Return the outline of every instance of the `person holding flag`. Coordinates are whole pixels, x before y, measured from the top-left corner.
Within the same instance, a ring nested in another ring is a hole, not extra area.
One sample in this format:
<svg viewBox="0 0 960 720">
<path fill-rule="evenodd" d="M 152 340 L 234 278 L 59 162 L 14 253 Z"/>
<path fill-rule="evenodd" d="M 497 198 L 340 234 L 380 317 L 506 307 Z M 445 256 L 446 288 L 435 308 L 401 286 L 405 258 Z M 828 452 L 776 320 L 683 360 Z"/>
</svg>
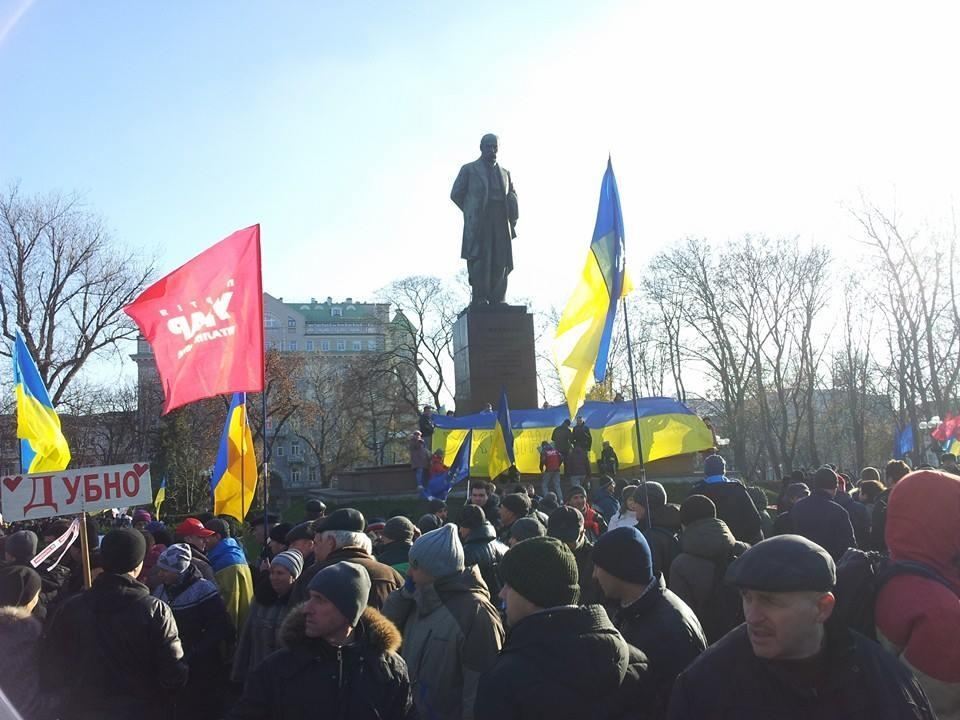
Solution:
<svg viewBox="0 0 960 720">
<path fill-rule="evenodd" d="M 425 483 L 421 476 L 428 471 L 422 470 L 419 482 L 421 495 L 428 500 L 441 500 L 445 501 L 453 487 L 464 480 L 469 476 L 473 431 L 469 430 L 461 443 L 454 460 L 450 468 L 445 468 L 441 471 L 430 475 Z"/>
<path fill-rule="evenodd" d="M 19 331 L 15 335 L 14 346 L 12 350 L 17 421 L 17 436 L 20 440 L 20 472 L 28 473 L 65 470 L 71 459 L 69 447 L 61 428 L 60 420 L 51 403 L 47 389 Z"/>
</svg>

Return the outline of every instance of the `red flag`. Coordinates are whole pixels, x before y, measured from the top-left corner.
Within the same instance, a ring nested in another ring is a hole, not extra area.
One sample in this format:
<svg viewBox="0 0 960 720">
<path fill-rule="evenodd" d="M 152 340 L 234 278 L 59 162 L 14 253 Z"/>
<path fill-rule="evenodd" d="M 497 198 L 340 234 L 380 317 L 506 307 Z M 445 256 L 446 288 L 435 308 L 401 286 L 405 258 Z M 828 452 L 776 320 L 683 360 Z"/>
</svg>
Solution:
<svg viewBox="0 0 960 720">
<path fill-rule="evenodd" d="M 203 252 L 147 289 L 125 310 L 135 321 L 153 349 L 165 397 L 164 413 L 191 402 L 216 395 L 237 392 L 261 392 L 264 386 L 264 352 L 259 224 L 236 232 Z"/>
</svg>

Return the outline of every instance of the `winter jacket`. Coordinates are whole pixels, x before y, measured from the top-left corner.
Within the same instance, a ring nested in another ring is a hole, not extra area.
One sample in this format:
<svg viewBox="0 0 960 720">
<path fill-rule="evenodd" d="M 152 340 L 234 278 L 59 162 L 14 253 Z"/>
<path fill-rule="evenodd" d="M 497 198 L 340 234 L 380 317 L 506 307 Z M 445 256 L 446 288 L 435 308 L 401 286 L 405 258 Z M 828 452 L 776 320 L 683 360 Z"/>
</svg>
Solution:
<svg viewBox="0 0 960 720">
<path fill-rule="evenodd" d="M 40 683 L 41 674 L 40 655 L 41 623 L 22 607 L 0 607 L 0 687 L 12 705 L 25 720 L 45 720 L 52 717 L 51 697 L 41 692 Z"/>
<path fill-rule="evenodd" d="M 853 529 L 856 546 L 863 549 L 870 548 L 870 539 L 871 517 L 865 505 L 855 500 L 848 494 L 838 491 L 833 500 L 847 511 Z"/>
<path fill-rule="evenodd" d="M 804 537 L 821 546 L 838 562 L 848 548 L 857 547 L 852 526 L 847 511 L 833 500 L 828 493 L 822 490 L 815 490 L 811 496 L 798 500 L 790 511 L 793 524 L 793 532 Z"/>
<path fill-rule="evenodd" d="M 277 597 L 271 602 L 257 598 L 251 606 L 246 623 L 241 633 L 234 657 L 231 675 L 231 680 L 242 684 L 248 675 L 267 657 L 280 648 L 280 629 L 283 622 L 293 607 L 290 601 L 291 594 L 289 591 L 285 596 Z"/>
<path fill-rule="evenodd" d="M 608 525 L 612 519 L 620 512 L 620 502 L 612 495 L 601 488 L 594 494 L 593 502 L 593 506 L 604 518 Z"/>
<path fill-rule="evenodd" d="M 320 639 L 306 637 L 304 607 L 292 609 L 281 628 L 280 635 L 283 648 L 272 654 L 248 676 L 242 697 L 226 716 L 228 720 L 313 720 L 320 717 L 347 720 L 415 720 L 416 715 L 412 700 L 406 665 L 396 652 L 400 645 L 400 634 L 394 625 L 371 607 L 365 610 L 349 644 L 337 648 Z"/>
<path fill-rule="evenodd" d="M 465 562 L 466 567 L 477 566 L 490 594 L 493 604 L 498 605 L 497 597 L 502 587 L 498 572 L 498 565 L 509 548 L 498 540 L 494 528 L 488 522 L 479 528 L 471 530 L 467 538 L 463 543 Z"/>
<path fill-rule="evenodd" d="M 60 603 L 64 600 L 68 593 L 68 587 L 71 573 L 70 569 L 61 563 L 51 570 L 48 562 L 35 569 L 41 579 L 41 590 L 39 596 L 39 600 L 32 613 L 33 617 L 42 623 L 46 623 L 56 612 Z M 34 567 L 28 562 L 12 562 L 11 565 L 21 565 L 29 567 Z"/>
<path fill-rule="evenodd" d="M 662 574 L 666 583 L 669 584 L 669 576 L 670 568 L 674 558 L 679 554 L 680 548 L 677 534 L 680 529 L 679 508 L 676 504 L 668 504 L 660 508 L 656 508 L 651 515 L 651 526 L 648 530 L 645 520 L 638 522 L 637 527 L 643 534 L 647 541 L 651 551 L 654 575 Z"/>
<path fill-rule="evenodd" d="M 420 717 L 441 720 L 472 720 L 479 676 L 493 666 L 504 640 L 503 625 L 475 565 L 457 574 L 438 579 L 433 584 L 411 590 L 402 588 L 392 593 L 383 608 L 383 614 L 402 630 L 401 654 L 409 669 L 412 692 Z"/>
<path fill-rule="evenodd" d="M 621 514 L 617 514 L 610 519 L 608 525 L 608 531 L 612 531 L 618 527 L 624 526 L 629 527 L 636 527 L 639 523 L 635 511 L 626 511 Z"/>
<path fill-rule="evenodd" d="M 651 586 L 642 596 L 627 607 L 622 607 L 615 613 L 614 624 L 629 644 L 640 650 L 647 656 L 652 679 L 656 693 L 656 700 L 652 701 L 652 708 L 656 708 L 656 716 L 665 716 L 674 680 L 708 645 L 699 621 L 689 606 L 663 585 L 662 578 L 657 577 Z"/>
<path fill-rule="evenodd" d="M 767 661 L 754 655 L 744 623 L 706 650 L 675 682 L 669 712 L 670 720 L 833 720 L 932 720 L 934 716 L 919 684 L 895 659 L 876 644 L 852 631 L 828 626 L 826 646 L 819 660 L 823 664 L 819 683 L 803 682 L 810 674 L 810 661 Z"/>
<path fill-rule="evenodd" d="M 539 466 L 541 471 L 555 472 L 560 470 L 563 461 L 563 457 L 557 449 L 549 448 L 540 452 L 540 462 Z"/>
<path fill-rule="evenodd" d="M 405 575 L 409 567 L 409 553 L 412 543 L 408 541 L 393 541 L 381 546 L 380 550 L 375 556 L 377 561 L 392 568 L 402 575 Z"/>
<path fill-rule="evenodd" d="M 435 426 L 432 413 L 429 416 L 422 412 L 418 419 L 418 428 L 423 438 L 426 445 L 430 448 L 432 441 L 432 436 L 434 432 Z"/>
<path fill-rule="evenodd" d="M 602 607 L 591 605 L 551 608 L 527 616 L 509 631 L 502 651 L 494 666 L 481 677 L 474 714 L 475 720 L 528 720 L 534 718 L 554 720 L 582 720 L 586 718 L 650 718 L 648 711 L 654 692 L 645 655 L 628 644 L 612 624 Z"/>
<path fill-rule="evenodd" d="M 425 469 L 429 467 L 431 456 L 422 439 L 411 438 L 409 444 L 410 464 L 413 469 Z"/>
<path fill-rule="evenodd" d="M 571 449 L 565 458 L 565 471 L 568 478 L 581 476 L 587 478 L 590 474 L 590 462 L 585 450 L 581 451 L 579 447 L 575 450 Z"/>
<path fill-rule="evenodd" d="M 500 523 L 499 516 L 500 496 L 496 493 L 492 493 L 488 498 L 487 502 L 482 509 L 483 510 L 487 520 L 494 528 L 498 527 Z"/>
<path fill-rule="evenodd" d="M 874 504 L 871 521 L 871 546 L 873 550 L 887 552 L 887 547 L 885 537 L 886 518 L 887 514 L 889 499 L 892 489 L 891 487 L 880 494 Z"/>
<path fill-rule="evenodd" d="M 705 518 L 694 522 L 685 527 L 680 537 L 680 554 L 674 559 L 670 569 L 669 588 L 687 604 L 700 619 L 705 618 L 715 585 L 723 582 L 722 572 L 733 558 L 737 557 L 750 547 L 744 543 L 738 542 L 723 521 L 713 518 Z"/>
<path fill-rule="evenodd" d="M 918 562 L 938 573 L 947 584 L 914 575 L 897 575 L 884 584 L 877 596 L 875 612 L 878 640 L 911 670 L 925 690 L 940 720 L 957 720 L 960 716 L 960 568 L 957 563 L 960 556 L 960 525 L 956 514 L 960 505 L 960 478 L 935 471 L 919 471 L 904 476 L 891 491 L 886 517 L 886 540 L 891 560 Z"/>
<path fill-rule="evenodd" d="M 159 585 L 153 593 L 155 597 L 170 605 L 175 619 L 189 672 L 187 685 L 177 697 L 177 719 L 219 717 L 223 706 L 222 689 L 226 680 L 226 670 L 222 653 L 224 646 L 234 640 L 235 634 L 231 619 L 227 612 L 216 584 L 204 579 L 193 566 L 189 566 L 182 580 L 175 586 Z"/>
<path fill-rule="evenodd" d="M 608 446 L 603 448 L 598 464 L 598 470 L 602 473 L 608 475 L 615 479 L 619 466 L 619 462 L 617 454 L 612 447 Z"/>
<path fill-rule="evenodd" d="M 725 522 L 737 540 L 751 544 L 755 544 L 763 539 L 761 518 L 757 509 L 744 486 L 738 481 L 719 475 L 708 477 L 694 485 L 688 495 L 699 494 L 709 497 L 717 507 L 717 517 Z"/>
<path fill-rule="evenodd" d="M 237 636 L 244 625 L 253 597 L 253 579 L 243 550 L 234 538 L 224 538 L 208 554 L 209 560 L 214 572 L 216 582 L 235 631 Z"/>
<path fill-rule="evenodd" d="M 371 582 L 371 588 L 368 600 L 369 605 L 377 610 L 381 609 L 389 594 L 403 585 L 404 579 L 395 569 L 374 559 L 365 549 L 357 547 L 347 547 L 337 549 L 321 562 L 316 562 L 302 572 L 294 586 L 292 593 L 291 602 L 297 605 L 309 599 L 309 582 L 319 570 L 342 561 L 352 562 L 363 566 L 368 572 Z"/>
<path fill-rule="evenodd" d="M 432 456 L 430 461 L 429 472 L 431 476 L 448 472 L 449 468 L 446 466 L 441 458 L 437 456 Z"/>
<path fill-rule="evenodd" d="M 565 457 L 570 451 L 572 444 L 572 429 L 567 425 L 559 425 L 553 431 L 551 437 L 552 442 L 555 448 Z"/>
<path fill-rule="evenodd" d="M 592 542 L 596 541 L 607 529 L 607 525 L 606 521 L 601 514 L 596 511 L 588 502 L 583 513 L 584 519 L 584 529 L 588 539 Z"/>
<path fill-rule="evenodd" d="M 605 597 L 597 579 L 593 577 L 594 564 L 592 558 L 593 544 L 585 539 L 572 550 L 577 564 L 580 590 L 579 602 L 584 605 L 603 604 Z"/>
<path fill-rule="evenodd" d="M 58 696 L 61 720 L 126 720 L 133 717 L 152 720 L 168 717 L 175 692 L 186 684 L 188 673 L 175 619 L 169 606 L 151 595 L 146 587 L 127 575 L 104 573 L 95 580 L 90 590 L 69 599 L 54 619 L 43 649 L 44 678 L 51 683 L 46 689 Z"/>
<path fill-rule="evenodd" d="M 573 426 L 572 435 L 572 445 L 575 447 L 581 448 L 588 454 L 592 446 L 592 436 L 589 427 L 585 424 Z"/>
<path fill-rule="evenodd" d="M 203 578 L 216 583 L 216 577 L 209 560 L 205 554 L 197 550 L 195 547 L 191 546 L 191 564 L 197 568 Z"/>
</svg>

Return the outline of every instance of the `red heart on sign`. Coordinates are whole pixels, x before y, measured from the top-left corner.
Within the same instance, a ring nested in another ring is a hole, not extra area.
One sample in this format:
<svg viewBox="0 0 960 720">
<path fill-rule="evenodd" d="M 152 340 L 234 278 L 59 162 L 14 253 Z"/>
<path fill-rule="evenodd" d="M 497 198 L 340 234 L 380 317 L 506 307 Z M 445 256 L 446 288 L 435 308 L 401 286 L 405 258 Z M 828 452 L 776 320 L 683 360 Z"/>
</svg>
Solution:
<svg viewBox="0 0 960 720">
<path fill-rule="evenodd" d="M 133 469 L 140 478 L 149 470 L 149 464 L 134 464 Z"/>
<path fill-rule="evenodd" d="M 22 476 L 3 477 L 3 482 L 9 492 L 14 492 L 22 481 L 23 480 Z"/>
</svg>

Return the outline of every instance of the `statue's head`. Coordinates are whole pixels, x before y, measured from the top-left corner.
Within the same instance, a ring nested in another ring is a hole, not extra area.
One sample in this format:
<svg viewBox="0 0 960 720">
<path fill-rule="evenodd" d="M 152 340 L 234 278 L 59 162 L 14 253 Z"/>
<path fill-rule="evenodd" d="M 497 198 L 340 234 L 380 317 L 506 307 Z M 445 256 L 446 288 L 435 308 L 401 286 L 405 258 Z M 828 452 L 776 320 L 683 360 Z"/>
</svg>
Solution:
<svg viewBox="0 0 960 720">
<path fill-rule="evenodd" d="M 491 162 L 496 161 L 496 158 L 498 150 L 498 139 L 496 135 L 492 134 L 486 134 L 481 139 L 480 143 L 481 155 L 483 159 Z"/>
</svg>

